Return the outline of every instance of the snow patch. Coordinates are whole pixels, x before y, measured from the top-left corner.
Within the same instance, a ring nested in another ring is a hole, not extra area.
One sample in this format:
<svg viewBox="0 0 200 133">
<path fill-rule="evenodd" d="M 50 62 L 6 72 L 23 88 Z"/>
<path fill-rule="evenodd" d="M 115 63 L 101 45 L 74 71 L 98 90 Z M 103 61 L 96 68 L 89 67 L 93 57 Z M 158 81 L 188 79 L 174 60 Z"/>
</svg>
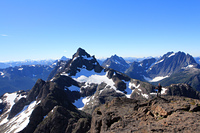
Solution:
<svg viewBox="0 0 200 133">
<path fill-rule="evenodd" d="M 59 75 L 65 76 L 69 76 L 70 75 L 64 72 L 63 72 Z"/>
<path fill-rule="evenodd" d="M 20 71 L 21 71 L 24 69 L 22 68 L 17 69 Z"/>
<path fill-rule="evenodd" d="M 185 69 L 194 67 L 194 65 L 190 65 L 192 64 L 189 65 L 185 67 L 180 68 L 182 69 Z"/>
<path fill-rule="evenodd" d="M 90 71 L 83 69 L 82 68 L 81 72 L 77 73 L 76 76 L 72 76 L 73 79 L 79 82 L 86 82 L 86 84 L 90 84 L 92 83 L 99 84 L 103 82 L 107 83 L 109 85 L 113 86 L 114 84 L 115 83 L 111 80 L 113 79 L 108 79 L 106 75 L 108 74 L 105 72 L 98 73 L 98 76 L 95 71 L 94 73 L 94 70 Z"/>
<path fill-rule="evenodd" d="M 147 99 L 150 97 L 146 94 L 142 93 L 140 94 Z"/>
<path fill-rule="evenodd" d="M 74 102 L 73 104 L 80 110 L 82 110 L 84 106 L 84 105 L 88 105 L 90 100 L 90 99 L 94 99 L 94 96 L 89 96 L 87 97 L 82 97 Z"/>
<path fill-rule="evenodd" d="M 95 59 L 92 57 L 87 57 L 86 55 L 81 57 L 83 57 L 83 59 L 90 60 Z"/>
<path fill-rule="evenodd" d="M 41 102 L 39 101 L 40 102 L 33 101 L 33 102 L 23 108 L 23 110 L 14 117 L 12 119 L 8 120 L 7 118 L 8 116 L 1 121 L 0 125 L 4 124 L 5 127 L 8 127 L 8 130 L 5 132 L 18 132 L 22 130 L 28 125 L 30 116 L 36 105 L 37 105 Z"/>
<path fill-rule="evenodd" d="M 165 95 L 167 90 L 169 89 L 165 88 L 162 87 L 161 94 L 163 95 L 164 94 Z M 157 92 L 153 92 L 151 93 L 149 94 L 151 95 L 157 95 Z M 157 91 L 157 90 L 156 89 L 156 91 Z"/>
<path fill-rule="evenodd" d="M 13 131 L 18 132 L 22 130 L 28 125 L 30 116 L 32 112 L 34 109 L 34 108 L 37 104 L 36 100 L 35 102 L 34 100 L 26 109 L 17 116 L 11 119 L 11 121 L 10 119 L 8 123 L 5 124 L 9 125 L 13 125 L 12 126 L 10 130 L 11 131 Z"/>
<path fill-rule="evenodd" d="M 161 94 L 166 94 L 166 92 L 168 89 L 167 88 L 163 88 L 162 86 Z"/>
<path fill-rule="evenodd" d="M 161 60 L 155 63 L 156 64 L 160 63 L 164 61 L 164 59 Z"/>
<path fill-rule="evenodd" d="M 54 76 L 50 81 L 51 81 L 52 83 L 55 78 Z"/>
<path fill-rule="evenodd" d="M 129 98 L 130 98 L 131 94 L 133 93 L 135 89 L 131 90 L 132 85 L 131 85 L 130 81 L 127 82 L 125 81 L 124 80 L 122 81 L 126 83 L 126 90 L 125 91 L 127 92 L 126 97 Z"/>
<path fill-rule="evenodd" d="M 133 83 L 130 82 L 129 84 L 129 88 L 131 88 L 133 86 L 135 88 L 139 88 L 140 86 L 140 84 L 137 85 L 137 86 Z"/>
<path fill-rule="evenodd" d="M 168 56 L 168 58 L 175 55 L 175 53 L 172 53 L 172 54 Z"/>
<path fill-rule="evenodd" d="M 81 67 L 80 72 L 76 73 L 76 75 L 74 76 L 70 76 L 75 79 L 76 79 L 81 76 L 84 75 L 86 77 L 90 77 L 92 75 L 96 75 L 96 74 L 100 75 L 104 75 L 107 73 L 102 71 L 101 73 L 96 73 L 94 70 L 94 69 L 90 71 L 84 68 L 82 68 Z"/>
<path fill-rule="evenodd" d="M 119 61 L 115 60 L 114 60 L 116 64 L 121 64 Z"/>
<path fill-rule="evenodd" d="M 144 76 L 143 74 L 144 79 L 149 82 L 157 82 L 166 78 L 170 76 L 163 76 L 165 77 L 161 76 L 158 76 L 152 79 L 149 78 Z"/>
<path fill-rule="evenodd" d="M 13 92 L 15 93 L 12 93 L 8 94 L 10 93 L 5 93 L 4 96 L 6 96 L 5 103 L 6 101 L 8 105 L 9 104 L 11 108 L 10 107 L 9 112 L 10 110 L 15 103 L 15 100 L 18 95 L 17 96 L 17 92 Z"/>
<path fill-rule="evenodd" d="M 98 75 L 93 71 L 95 70 L 90 71 L 82 69 L 79 73 L 76 74 L 76 76 L 72 76 L 72 78 L 78 82 L 85 82 L 85 84 L 86 86 L 92 83 L 97 84 L 101 84 L 103 82 L 107 84 L 104 89 L 101 90 L 99 94 L 99 95 L 106 89 L 112 89 L 116 91 L 117 93 L 121 93 L 125 94 L 124 93 L 118 90 L 117 89 L 114 85 L 115 84 L 111 78 L 110 80 L 107 76 L 107 74 L 109 73 L 105 72 L 98 73 Z M 84 97 L 84 98 L 82 97 L 74 102 L 73 104 L 79 109 L 83 109 L 84 105 L 87 105 L 91 98 L 95 98 L 92 96 L 90 97 Z M 79 87 L 77 90 L 81 91 L 80 90 Z M 85 75 L 83 74 L 86 73 Z"/>
<path fill-rule="evenodd" d="M 4 73 L 2 72 L 0 72 L 1 76 L 4 76 Z"/>
</svg>

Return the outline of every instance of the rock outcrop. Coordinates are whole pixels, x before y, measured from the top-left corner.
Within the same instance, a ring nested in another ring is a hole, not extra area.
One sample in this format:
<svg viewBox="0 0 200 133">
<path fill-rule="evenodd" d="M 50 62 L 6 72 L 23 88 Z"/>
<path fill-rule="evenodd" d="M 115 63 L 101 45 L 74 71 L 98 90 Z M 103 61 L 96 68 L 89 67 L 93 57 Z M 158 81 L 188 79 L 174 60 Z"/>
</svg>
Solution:
<svg viewBox="0 0 200 133">
<path fill-rule="evenodd" d="M 164 98 L 158 97 L 154 98 L 148 101 L 141 101 L 133 99 L 121 98 L 117 98 L 108 103 L 105 104 L 95 109 L 96 110 L 93 112 L 90 133 L 103 133 L 118 132 L 116 133 L 125 132 L 147 133 L 156 132 L 191 132 L 196 133 L 200 131 L 200 102 L 199 100 L 183 97 L 175 97 L 169 96 Z"/>
</svg>

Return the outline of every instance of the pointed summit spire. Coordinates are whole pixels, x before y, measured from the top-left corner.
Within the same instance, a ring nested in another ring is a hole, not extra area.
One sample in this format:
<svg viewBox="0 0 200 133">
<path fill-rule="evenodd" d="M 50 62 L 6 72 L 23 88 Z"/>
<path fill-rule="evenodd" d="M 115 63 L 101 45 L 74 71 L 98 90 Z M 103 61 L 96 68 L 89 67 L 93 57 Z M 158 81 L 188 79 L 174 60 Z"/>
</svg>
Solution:
<svg viewBox="0 0 200 133">
<path fill-rule="evenodd" d="M 84 56 L 91 57 L 84 49 L 80 48 L 79 47 L 77 51 L 73 56 L 73 58 L 80 56 Z"/>
</svg>

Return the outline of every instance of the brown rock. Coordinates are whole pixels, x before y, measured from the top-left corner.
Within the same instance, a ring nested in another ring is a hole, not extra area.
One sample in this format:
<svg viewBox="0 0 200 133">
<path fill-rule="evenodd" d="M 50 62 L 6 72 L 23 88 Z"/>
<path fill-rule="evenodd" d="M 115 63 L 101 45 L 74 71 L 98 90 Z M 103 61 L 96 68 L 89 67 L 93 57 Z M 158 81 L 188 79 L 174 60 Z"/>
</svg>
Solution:
<svg viewBox="0 0 200 133">
<path fill-rule="evenodd" d="M 109 133 L 114 132 L 119 133 L 124 132 L 130 133 L 134 132 L 139 133 L 153 133 L 151 132 L 159 133 L 163 132 L 167 133 L 170 132 L 174 133 L 181 132 L 187 132 L 198 133 L 200 130 L 200 112 L 197 105 L 191 106 L 193 99 L 187 99 L 186 101 L 184 97 L 167 97 L 163 98 L 155 98 L 144 103 L 144 101 L 137 101 L 132 99 L 122 98 L 117 98 L 106 104 L 99 107 L 93 112 L 90 133 Z M 189 109 L 197 111 L 195 112 L 189 111 Z M 199 100 L 194 102 L 199 104 Z"/>
</svg>

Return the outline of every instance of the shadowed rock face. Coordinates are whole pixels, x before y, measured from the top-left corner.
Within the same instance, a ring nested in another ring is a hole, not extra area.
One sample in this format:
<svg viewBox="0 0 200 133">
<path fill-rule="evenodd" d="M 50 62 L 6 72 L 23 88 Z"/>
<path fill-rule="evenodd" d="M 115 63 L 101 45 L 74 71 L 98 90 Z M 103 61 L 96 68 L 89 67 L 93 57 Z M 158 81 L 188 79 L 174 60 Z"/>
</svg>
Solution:
<svg viewBox="0 0 200 133">
<path fill-rule="evenodd" d="M 71 102 L 69 99 L 67 94 L 63 88 L 58 88 L 62 86 L 63 85 L 58 85 L 57 82 L 45 82 L 38 92 L 38 95 L 36 100 L 41 102 L 34 108 L 34 109 L 30 117 L 30 120 L 28 124 L 20 133 L 34 132 L 37 133 L 46 133 L 50 132 L 59 133 L 70 132 L 75 131 L 79 132 L 83 130 L 85 132 L 89 130 L 90 124 L 90 115 L 76 109 L 76 108 Z M 84 125 L 87 124 L 88 126 Z M 39 81 L 42 82 L 44 81 Z M 79 125 L 81 124 L 82 126 Z"/>
<path fill-rule="evenodd" d="M 122 98 L 117 98 L 108 103 L 96 108 L 92 115 L 92 119 L 90 133 L 99 133 L 122 132 L 139 132 L 137 133 L 146 132 L 198 132 L 200 129 L 200 101 L 195 99 L 188 98 L 182 97 L 173 97 L 170 96 L 162 98 L 158 97 L 148 101 L 141 101 L 132 99 Z"/>
<path fill-rule="evenodd" d="M 69 74 L 71 76 L 75 76 L 77 72 L 81 71 L 80 70 L 80 68 L 84 68 L 90 71 L 93 70 L 98 73 L 102 71 L 103 69 L 99 64 L 94 56 L 90 56 L 84 49 L 79 48 L 75 54 L 73 56 L 71 60 L 67 63 L 65 67 L 64 72 Z"/>
<path fill-rule="evenodd" d="M 69 83 L 62 82 L 62 84 L 58 84 L 61 82 L 50 82 L 48 81 L 46 82 L 40 79 L 36 82 L 36 83 L 34 87 L 28 92 L 27 97 L 24 97 L 18 100 L 12 107 L 10 111 L 3 115 L 5 118 L 7 114 L 8 116 L 8 120 L 12 120 L 12 118 L 16 118 L 24 108 L 29 108 L 30 103 L 34 103 L 34 102 L 38 103 L 33 107 L 32 113 L 26 118 L 29 119 L 28 125 L 19 133 L 50 133 L 48 132 L 56 133 L 75 132 L 79 133 L 86 132 L 90 129 L 91 116 L 79 110 L 73 105 L 71 100 L 69 96 L 71 94 L 73 98 L 77 95 L 75 95 L 71 93 L 67 93 L 66 89 L 65 91 L 63 87 L 64 86 L 65 86 Z M 2 124 L 1 123 L 0 128 L 2 132 L 10 131 L 12 133 L 16 130 L 12 130 L 8 122 L 7 124 Z M 27 112 L 25 110 L 24 114 L 25 116 Z M 24 92 L 20 92 L 21 95 Z M 20 119 L 22 118 L 17 118 Z M 14 124 L 16 123 L 11 123 Z"/>
<path fill-rule="evenodd" d="M 198 99 L 200 99 L 200 93 L 187 84 L 181 83 L 183 84 L 173 84 L 168 87 L 167 95 L 176 96 L 182 96 Z"/>
</svg>

